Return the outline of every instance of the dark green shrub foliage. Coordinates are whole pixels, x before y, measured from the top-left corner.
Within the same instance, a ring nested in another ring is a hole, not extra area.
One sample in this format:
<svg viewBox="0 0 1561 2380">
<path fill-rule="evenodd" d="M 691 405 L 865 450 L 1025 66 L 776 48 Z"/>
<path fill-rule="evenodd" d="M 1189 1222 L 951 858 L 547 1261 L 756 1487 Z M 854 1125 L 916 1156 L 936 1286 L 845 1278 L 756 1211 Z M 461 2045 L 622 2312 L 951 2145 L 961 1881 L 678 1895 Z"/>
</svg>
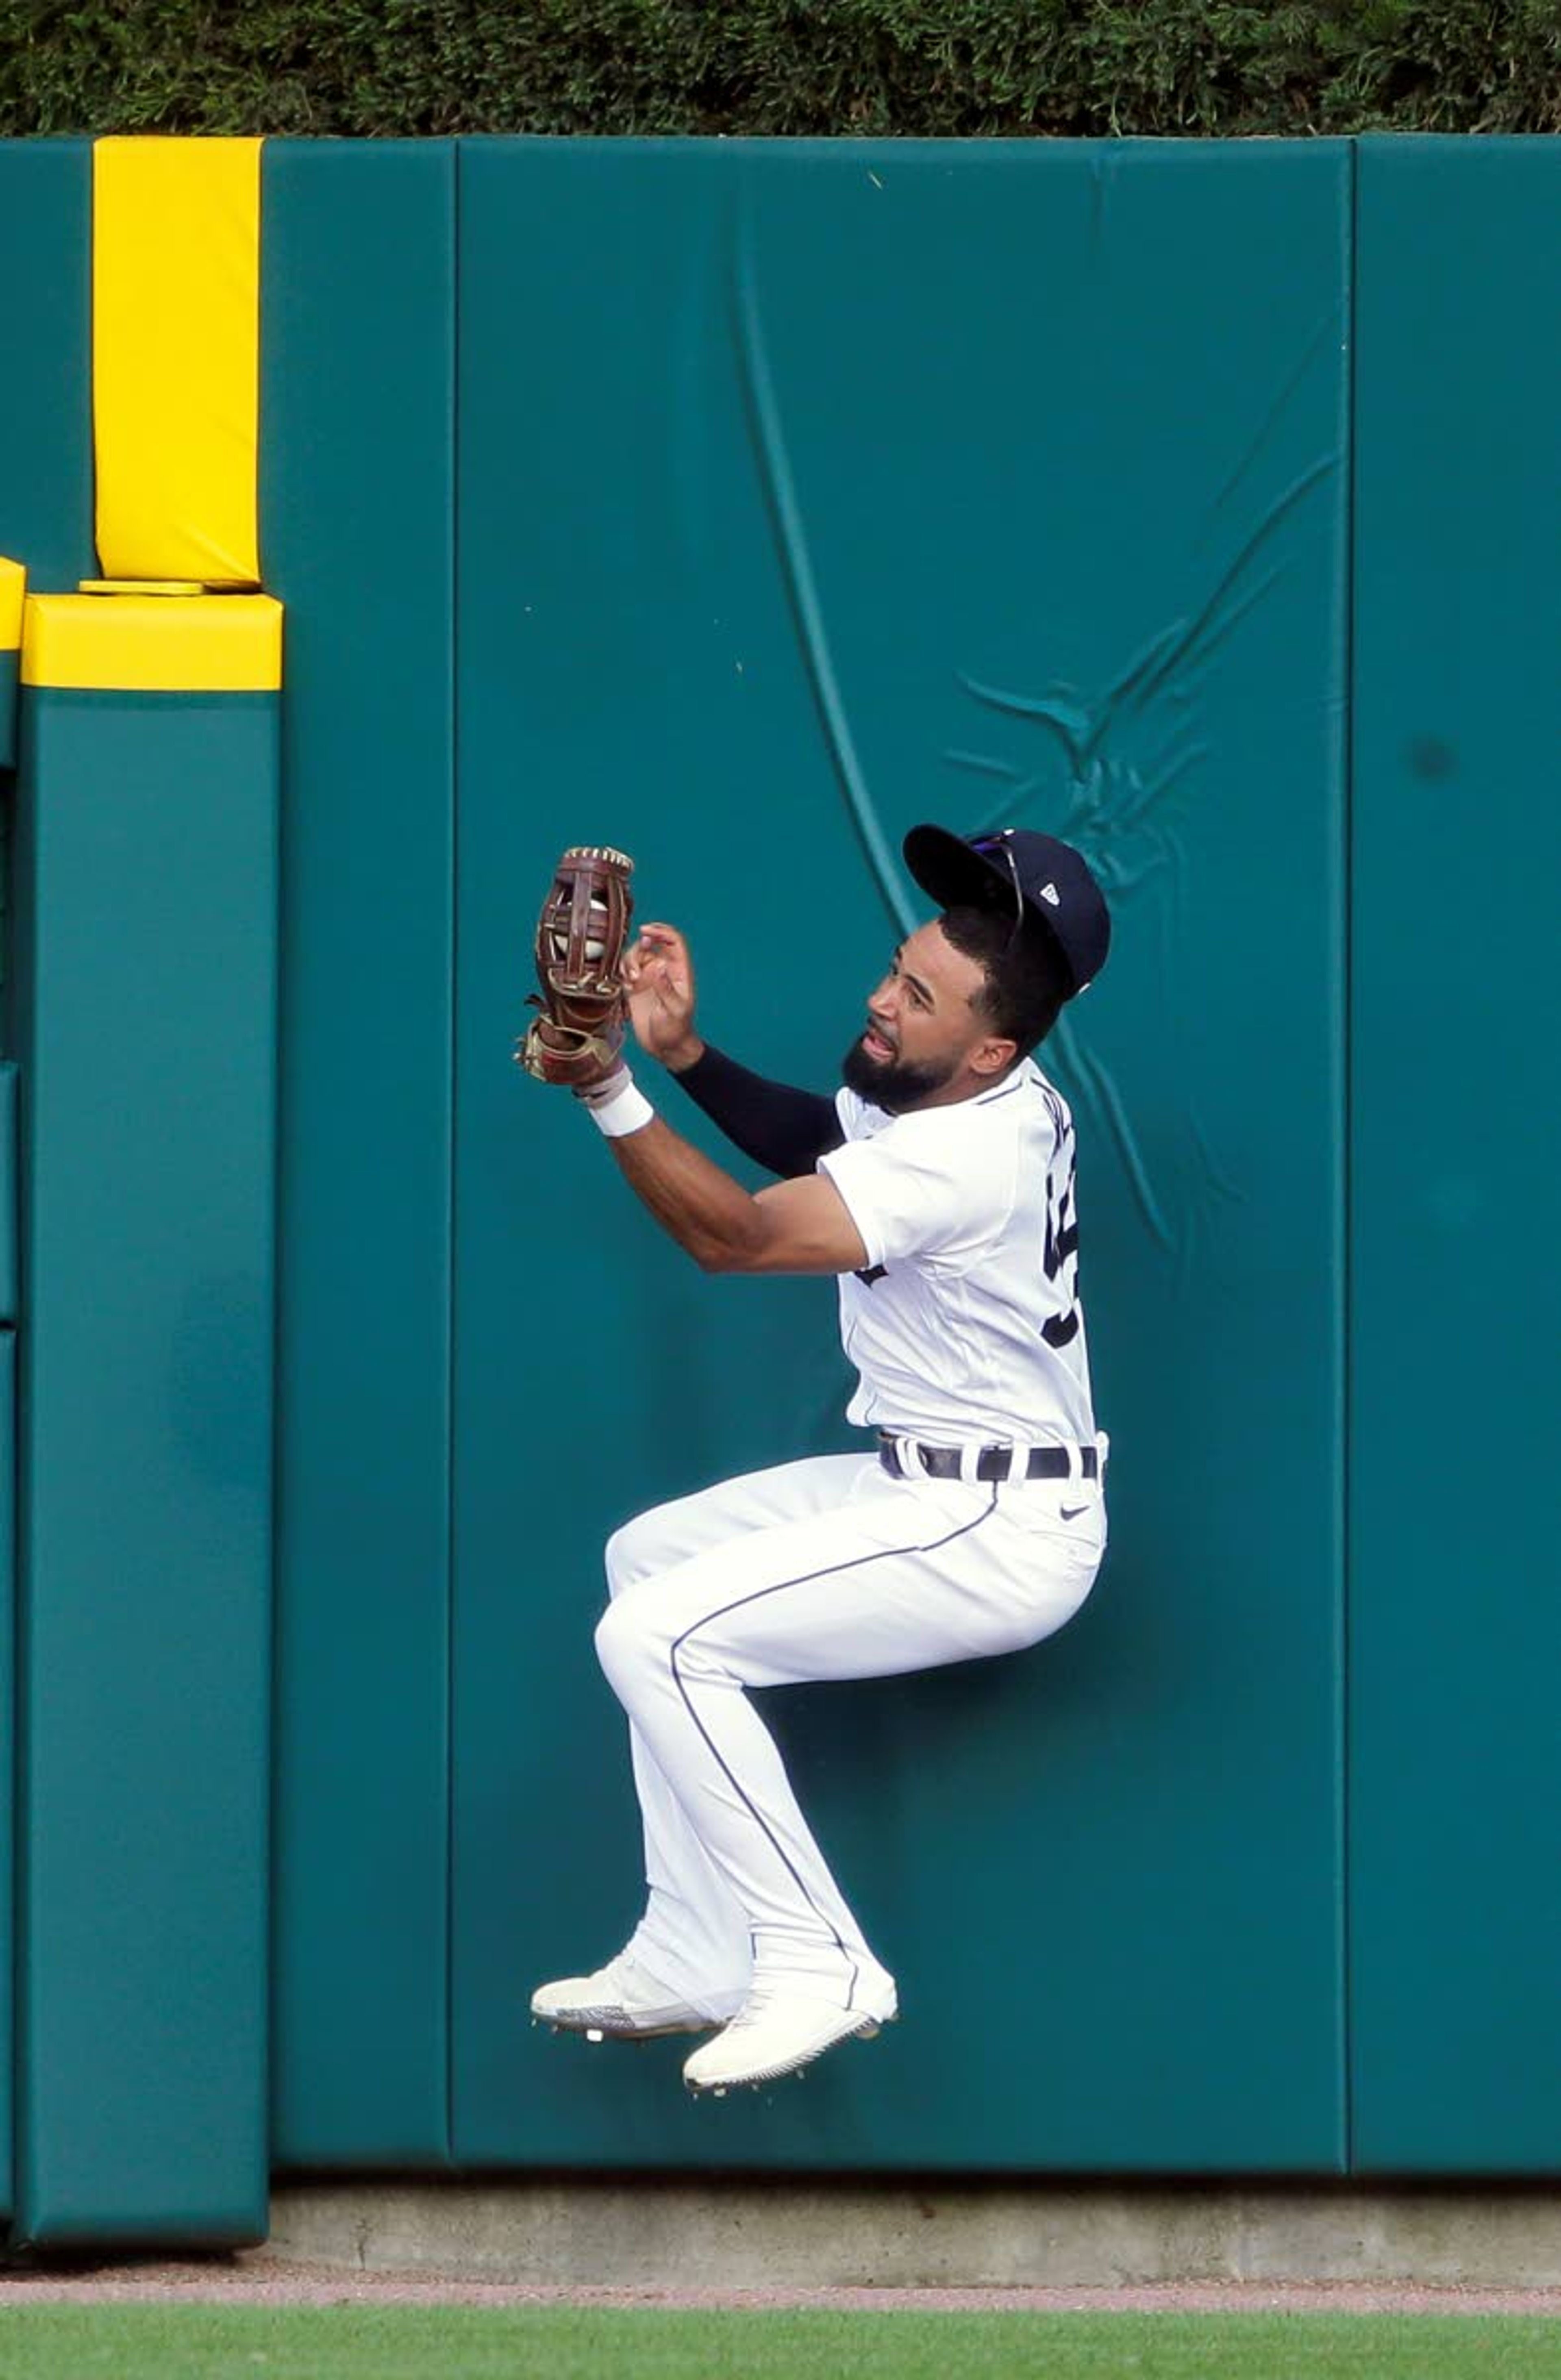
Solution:
<svg viewBox="0 0 1561 2380">
<path fill-rule="evenodd" d="M 1561 130 L 1561 0 L 1292 0 L 1274 6 L 1217 0 L 0 0 L 0 133 L 134 132 L 409 135 L 461 132 L 808 135 L 1264 135 L 1398 130 L 1534 132 Z"/>
</svg>

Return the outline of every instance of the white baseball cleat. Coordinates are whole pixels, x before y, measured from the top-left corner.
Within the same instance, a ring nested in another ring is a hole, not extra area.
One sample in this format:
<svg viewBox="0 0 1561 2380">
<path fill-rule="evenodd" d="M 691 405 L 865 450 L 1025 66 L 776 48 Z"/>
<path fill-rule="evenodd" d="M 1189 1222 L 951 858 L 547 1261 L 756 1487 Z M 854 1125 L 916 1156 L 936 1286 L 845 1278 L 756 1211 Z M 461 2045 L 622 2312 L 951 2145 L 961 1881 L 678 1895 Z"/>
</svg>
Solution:
<svg viewBox="0 0 1561 2380">
<path fill-rule="evenodd" d="M 843 2010 L 819 2000 L 763 1987 L 755 1990 L 716 2039 L 700 2048 L 684 2063 L 684 2081 L 691 2092 L 720 2095 L 731 2088 L 761 2085 L 801 2070 L 832 2047 L 849 2038 L 870 2039 L 898 2014 L 892 1985 L 885 2004 L 876 2011 Z"/>
<path fill-rule="evenodd" d="M 584 2034 L 588 2039 L 645 2039 L 712 2030 L 721 2022 L 672 1997 L 667 1989 L 643 1972 L 626 1951 L 590 1975 L 564 1979 L 541 1985 L 531 1997 L 532 2019 L 550 2024 L 555 2030 Z"/>
</svg>

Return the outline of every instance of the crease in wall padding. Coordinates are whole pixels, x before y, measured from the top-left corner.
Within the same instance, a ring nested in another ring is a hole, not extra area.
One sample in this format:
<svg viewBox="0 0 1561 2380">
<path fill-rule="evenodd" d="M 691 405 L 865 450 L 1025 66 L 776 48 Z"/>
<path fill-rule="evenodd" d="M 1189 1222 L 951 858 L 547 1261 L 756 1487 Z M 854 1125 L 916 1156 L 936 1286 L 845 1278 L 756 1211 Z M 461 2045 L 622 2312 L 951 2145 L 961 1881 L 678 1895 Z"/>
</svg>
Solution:
<svg viewBox="0 0 1561 2380">
<path fill-rule="evenodd" d="M 20 677 L 27 686 L 182 692 L 267 692 L 281 684 L 283 606 L 273 598 L 259 594 L 183 597 L 38 596 L 26 600 Z"/>
<path fill-rule="evenodd" d="M 193 579 L 209 586 L 253 586 L 260 581 L 256 489 L 259 362 L 260 140 L 106 139 L 94 144 L 92 322 L 97 545 L 102 569 L 110 577 Z"/>
<path fill-rule="evenodd" d="M 117 578 L 84 578 L 78 582 L 77 592 L 82 595 L 157 597 L 162 598 L 197 596 L 208 591 L 202 581 L 186 579 Z"/>
<path fill-rule="evenodd" d="M 25 566 L 0 556 L 0 770 L 15 768 L 19 656 L 26 583 Z"/>
</svg>

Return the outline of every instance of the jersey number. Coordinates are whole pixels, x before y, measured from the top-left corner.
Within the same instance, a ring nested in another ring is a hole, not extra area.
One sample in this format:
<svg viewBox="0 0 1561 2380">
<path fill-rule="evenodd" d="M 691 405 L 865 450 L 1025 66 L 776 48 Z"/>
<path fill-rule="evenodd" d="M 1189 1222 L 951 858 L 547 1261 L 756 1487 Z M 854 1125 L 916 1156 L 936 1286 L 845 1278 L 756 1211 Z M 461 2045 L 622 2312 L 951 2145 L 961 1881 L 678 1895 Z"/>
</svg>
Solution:
<svg viewBox="0 0 1561 2380">
<path fill-rule="evenodd" d="M 1071 1160 L 1060 1198 L 1054 1198 L 1055 1176 L 1048 1173 L 1043 1268 L 1049 1281 L 1059 1282 L 1067 1302 L 1066 1311 L 1048 1318 L 1043 1325 L 1043 1337 L 1055 1350 L 1067 1346 L 1077 1335 L 1080 1325 L 1077 1299 L 1079 1234 L 1075 1200 L 1076 1160 Z"/>
</svg>

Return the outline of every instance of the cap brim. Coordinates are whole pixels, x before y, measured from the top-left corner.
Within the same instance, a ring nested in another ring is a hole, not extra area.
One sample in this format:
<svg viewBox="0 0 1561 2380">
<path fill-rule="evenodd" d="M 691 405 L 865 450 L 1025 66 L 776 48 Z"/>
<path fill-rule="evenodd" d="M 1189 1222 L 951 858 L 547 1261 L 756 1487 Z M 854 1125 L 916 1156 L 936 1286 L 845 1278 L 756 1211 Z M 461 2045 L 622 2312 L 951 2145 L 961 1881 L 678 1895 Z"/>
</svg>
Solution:
<svg viewBox="0 0 1561 2380">
<path fill-rule="evenodd" d="M 919 886 L 943 908 L 969 905 L 985 908 L 1005 901 L 1011 911 L 1015 887 L 1008 872 L 985 859 L 962 838 L 940 827 L 925 823 L 910 830 L 904 838 L 903 850 L 907 865 Z"/>
</svg>

